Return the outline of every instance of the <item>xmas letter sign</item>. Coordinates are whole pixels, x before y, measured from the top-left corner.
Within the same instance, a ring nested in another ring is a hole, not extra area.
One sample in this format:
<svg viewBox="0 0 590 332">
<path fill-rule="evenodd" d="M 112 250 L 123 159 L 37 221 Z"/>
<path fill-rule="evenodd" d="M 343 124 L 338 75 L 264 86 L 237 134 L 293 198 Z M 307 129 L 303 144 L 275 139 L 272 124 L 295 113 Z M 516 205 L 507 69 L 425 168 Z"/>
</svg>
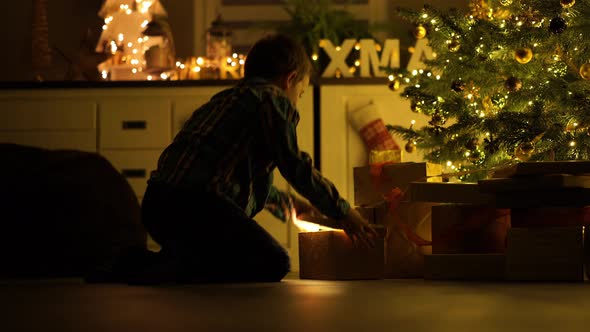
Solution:
<svg viewBox="0 0 590 332">
<path fill-rule="evenodd" d="M 359 43 L 360 47 L 360 77 L 384 77 L 388 75 L 379 67 L 385 67 L 398 68 L 400 65 L 400 44 L 398 39 L 386 39 L 380 55 L 375 42 L 373 39 L 361 39 Z M 346 60 L 352 50 L 357 43 L 357 39 L 346 39 L 341 46 L 335 46 L 328 40 L 321 40 L 320 46 L 330 58 L 330 62 L 326 67 L 321 77 L 334 77 L 338 70 L 343 77 L 352 77 L 353 73 L 349 69 Z M 426 38 L 418 40 L 414 51 L 408 64 L 408 70 L 419 69 L 422 65 L 422 61 L 433 57 L 432 49 L 428 46 L 428 42 Z"/>
</svg>

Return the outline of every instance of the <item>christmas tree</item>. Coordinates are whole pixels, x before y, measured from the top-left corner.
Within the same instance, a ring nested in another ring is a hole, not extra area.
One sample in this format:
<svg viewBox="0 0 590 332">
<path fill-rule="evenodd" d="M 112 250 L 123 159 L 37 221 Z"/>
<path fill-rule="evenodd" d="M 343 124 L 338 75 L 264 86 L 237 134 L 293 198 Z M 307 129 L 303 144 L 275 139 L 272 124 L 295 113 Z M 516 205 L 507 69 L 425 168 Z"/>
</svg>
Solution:
<svg viewBox="0 0 590 332">
<path fill-rule="evenodd" d="M 440 10 L 427 6 L 420 10 L 400 9 L 400 15 L 414 24 L 416 38 L 427 38 L 434 56 L 424 60 L 425 68 L 411 72 L 401 69 L 390 69 L 390 88 L 402 87 L 401 94 L 410 101 L 411 110 L 429 116 L 429 125 L 420 128 L 396 126 L 387 127 L 407 140 L 406 150 L 423 149 L 425 159 L 448 167 L 445 171 L 462 173 L 461 181 L 473 181 L 486 177 L 494 168 L 523 161 L 577 160 L 590 158 L 590 14 L 590 0 L 481 0 L 470 3 L 469 10 Z"/>
</svg>

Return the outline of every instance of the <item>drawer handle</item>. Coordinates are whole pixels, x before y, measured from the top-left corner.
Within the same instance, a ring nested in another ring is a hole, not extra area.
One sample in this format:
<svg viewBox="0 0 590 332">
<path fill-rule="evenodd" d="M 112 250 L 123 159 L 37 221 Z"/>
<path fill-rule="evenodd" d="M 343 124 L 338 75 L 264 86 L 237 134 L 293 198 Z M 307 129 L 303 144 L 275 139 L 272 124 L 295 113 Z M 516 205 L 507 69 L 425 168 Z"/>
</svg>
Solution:
<svg viewBox="0 0 590 332">
<path fill-rule="evenodd" d="M 146 178 L 147 171 L 145 170 L 147 169 L 123 169 L 121 172 L 124 177 L 127 178 Z"/>
<path fill-rule="evenodd" d="M 126 130 L 139 130 L 146 129 L 147 127 L 147 122 L 145 121 L 123 121 L 122 126 L 123 129 Z"/>
</svg>

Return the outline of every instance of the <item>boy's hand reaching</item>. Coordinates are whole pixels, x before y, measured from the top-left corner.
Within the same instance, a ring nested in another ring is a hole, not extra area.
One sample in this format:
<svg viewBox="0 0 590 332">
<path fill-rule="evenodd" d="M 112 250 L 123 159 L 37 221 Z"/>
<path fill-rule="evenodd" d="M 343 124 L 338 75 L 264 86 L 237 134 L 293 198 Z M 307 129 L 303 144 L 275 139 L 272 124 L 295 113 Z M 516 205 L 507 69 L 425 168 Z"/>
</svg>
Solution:
<svg viewBox="0 0 590 332">
<path fill-rule="evenodd" d="M 353 242 L 356 243 L 360 242 L 360 244 L 370 248 L 374 247 L 375 243 L 375 239 L 378 235 L 374 228 L 370 225 L 366 219 L 362 217 L 356 209 L 350 208 L 348 213 L 342 221 L 342 228 Z"/>
<path fill-rule="evenodd" d="M 318 223 L 325 226 L 342 228 L 354 243 L 359 243 L 364 246 L 373 248 L 375 239 L 378 235 L 374 228 L 370 225 L 366 219 L 362 217 L 356 209 L 350 208 L 344 219 L 338 221 L 338 225 L 329 225 L 329 223 L 319 221 L 323 218 L 326 220 L 322 213 L 306 201 L 293 195 L 291 198 L 291 203 L 295 215 L 298 216 L 304 215 L 309 218 Z M 317 220 L 313 220 L 314 217 L 318 218 Z"/>
</svg>

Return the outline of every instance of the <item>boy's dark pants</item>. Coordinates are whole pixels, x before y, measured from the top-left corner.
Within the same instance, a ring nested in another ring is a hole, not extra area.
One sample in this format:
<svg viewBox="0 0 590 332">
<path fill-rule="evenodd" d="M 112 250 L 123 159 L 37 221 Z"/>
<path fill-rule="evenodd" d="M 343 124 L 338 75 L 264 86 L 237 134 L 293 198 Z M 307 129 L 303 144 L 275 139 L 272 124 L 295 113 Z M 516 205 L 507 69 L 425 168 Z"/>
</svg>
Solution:
<svg viewBox="0 0 590 332">
<path fill-rule="evenodd" d="M 161 245 L 163 255 L 168 255 L 175 263 L 178 280 L 182 282 L 267 282 L 280 281 L 290 269 L 290 260 L 286 251 L 272 236 L 234 204 L 217 196 L 188 189 L 173 188 L 165 185 L 149 183 L 142 204 L 142 220 L 151 237 Z"/>
</svg>

